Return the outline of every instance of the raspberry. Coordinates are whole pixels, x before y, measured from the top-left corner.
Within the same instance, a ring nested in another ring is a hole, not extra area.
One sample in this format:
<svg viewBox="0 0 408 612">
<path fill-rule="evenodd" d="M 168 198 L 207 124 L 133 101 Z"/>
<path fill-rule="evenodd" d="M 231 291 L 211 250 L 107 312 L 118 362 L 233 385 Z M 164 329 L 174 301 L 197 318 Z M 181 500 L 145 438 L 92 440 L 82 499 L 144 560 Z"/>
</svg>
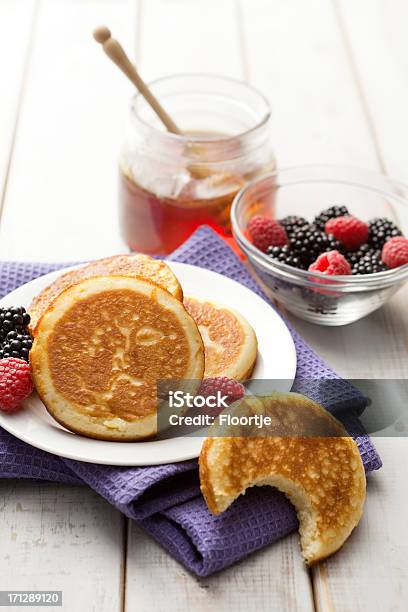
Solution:
<svg viewBox="0 0 408 612">
<path fill-rule="evenodd" d="M 316 272 L 320 272 L 326 275 L 351 275 L 351 268 L 349 263 L 342 254 L 335 250 L 320 255 L 314 263 L 309 266 L 309 271 Z"/>
<path fill-rule="evenodd" d="M 325 232 L 332 235 L 343 244 L 346 249 L 352 251 L 357 249 L 368 240 L 369 232 L 369 226 L 361 220 L 351 216 L 342 216 L 344 217 L 333 218 L 326 222 L 325 227 Z"/>
<path fill-rule="evenodd" d="M 284 228 L 277 221 L 261 215 L 255 215 L 248 224 L 248 230 L 254 245 L 259 249 L 265 253 L 270 246 L 282 246 L 288 244 L 288 237 Z"/>
<path fill-rule="evenodd" d="M 381 255 L 382 261 L 386 264 L 388 268 L 395 268 L 403 265 L 408 264 L 408 239 L 401 236 L 397 236 L 392 238 L 385 243 L 382 249 L 382 253 Z"/>
<path fill-rule="evenodd" d="M 315 217 L 313 223 L 316 227 L 322 231 L 324 231 L 325 226 L 326 222 L 330 219 L 336 218 L 349 215 L 349 212 L 346 206 L 332 206 L 320 212 L 320 214 Z"/>
<path fill-rule="evenodd" d="M 227 403 L 231 403 L 242 398 L 245 394 L 245 387 L 240 383 L 227 377 L 214 377 L 212 378 L 207 378 L 202 381 L 198 394 L 207 397 L 215 394 L 219 391 L 224 396 L 228 397 Z"/>
<path fill-rule="evenodd" d="M 33 384 L 29 364 L 22 359 L 10 358 L 0 360 L 0 410 L 10 413 L 16 411 L 26 397 L 30 395 L 33 389 Z"/>
</svg>

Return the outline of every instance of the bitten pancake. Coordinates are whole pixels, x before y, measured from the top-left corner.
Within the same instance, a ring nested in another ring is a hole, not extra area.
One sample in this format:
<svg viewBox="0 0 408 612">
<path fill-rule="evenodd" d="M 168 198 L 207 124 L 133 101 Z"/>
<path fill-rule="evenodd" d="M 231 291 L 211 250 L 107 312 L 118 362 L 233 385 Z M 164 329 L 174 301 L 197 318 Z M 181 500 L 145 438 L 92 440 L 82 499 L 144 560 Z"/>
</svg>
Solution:
<svg viewBox="0 0 408 612">
<path fill-rule="evenodd" d="M 187 310 L 196 322 L 202 336 L 205 348 L 205 377 L 220 377 L 225 376 L 239 381 L 243 381 L 249 378 L 255 365 L 257 356 L 257 339 L 254 331 L 245 318 L 236 311 L 226 306 L 189 296 L 184 299 L 184 304 Z"/>
<path fill-rule="evenodd" d="M 301 395 L 276 393 L 269 397 L 259 398 L 248 398 L 231 406 L 231 415 L 262 415 L 271 417 L 272 425 L 265 430 L 246 428 L 244 437 L 242 428 L 223 427 L 213 432 L 218 437 L 206 438 L 199 458 L 201 489 L 211 513 L 218 514 L 226 510 L 237 497 L 245 492 L 248 487 L 267 485 L 276 487 L 286 495 L 296 508 L 299 520 L 300 543 L 305 561 L 311 565 L 335 552 L 341 547 L 361 518 L 365 497 L 366 482 L 363 464 L 356 444 L 341 424 L 321 406 Z"/>
<path fill-rule="evenodd" d="M 86 436 L 109 440 L 127 441 L 148 438 L 156 433 L 157 396 L 156 387 L 158 380 L 170 378 L 202 380 L 204 370 L 204 348 L 197 326 L 180 301 L 166 291 L 145 280 L 112 275 L 91 278 L 69 287 L 54 300 L 40 320 L 30 357 L 33 378 L 37 391 L 50 414 L 66 428 Z"/>
<path fill-rule="evenodd" d="M 165 262 L 141 254 L 131 255 L 119 255 L 95 261 L 61 275 L 48 287 L 43 290 L 33 301 L 29 309 L 31 320 L 30 331 L 35 336 L 37 323 L 52 301 L 66 288 L 86 279 L 98 276 L 113 274 L 135 277 L 143 277 L 168 291 L 178 299 L 182 301 L 183 295 L 180 284 L 172 271 Z"/>
</svg>

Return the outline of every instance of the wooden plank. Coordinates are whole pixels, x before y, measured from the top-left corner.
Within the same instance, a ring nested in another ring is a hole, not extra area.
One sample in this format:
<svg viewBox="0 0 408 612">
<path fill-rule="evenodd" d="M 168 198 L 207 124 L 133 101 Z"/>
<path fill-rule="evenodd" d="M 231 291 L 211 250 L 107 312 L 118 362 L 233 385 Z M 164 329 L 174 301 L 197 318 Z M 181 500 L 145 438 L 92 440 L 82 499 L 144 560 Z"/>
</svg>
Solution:
<svg viewBox="0 0 408 612">
<path fill-rule="evenodd" d="M 272 131 L 279 167 L 318 163 L 343 164 L 375 169 L 379 167 L 370 131 L 367 125 L 359 97 L 353 81 L 347 56 L 342 46 L 342 40 L 331 3 L 325 0 L 293 1 L 276 0 L 272 3 L 268 0 L 240 0 L 244 34 L 247 50 L 250 81 L 269 97 L 273 111 Z"/>
<path fill-rule="evenodd" d="M 269 95 L 276 119 L 273 124 L 278 160 L 280 166 L 317 162 L 335 163 L 365 167 L 375 171 L 380 170 L 382 165 L 365 102 L 361 96 L 361 89 L 355 79 L 355 71 L 350 59 L 350 51 L 344 43 L 344 34 L 339 27 L 337 15 L 330 3 L 316 0 L 307 3 L 278 1 L 271 12 L 269 0 L 259 0 L 255 12 L 251 0 L 241 0 L 251 81 Z M 403 307 L 407 297 L 408 288 L 399 292 L 386 307 L 359 322 L 343 328 L 327 328 L 307 323 L 288 315 L 289 320 L 324 359 L 344 376 L 359 378 L 374 376 L 386 378 L 407 376 L 408 363 L 405 358 L 408 335 L 408 320 Z M 383 13 L 391 14 L 380 0 L 376 2 L 377 11 L 369 10 L 369 1 L 359 0 L 353 3 L 343 2 L 342 7 L 353 14 L 352 23 L 358 18 L 361 25 L 359 33 L 363 34 L 367 18 L 380 20 Z M 378 78 L 377 64 L 376 37 L 366 32 L 364 36 L 356 36 L 367 57 L 373 79 L 379 88 L 383 88 L 383 80 Z M 383 99 L 382 111 L 389 117 L 392 106 Z M 404 35 L 397 38 L 404 41 L 396 44 L 408 44 Z M 403 2 L 398 2 L 401 19 Z M 384 46 L 381 55 L 386 55 Z M 401 105 L 402 112 L 406 105 Z"/>
<path fill-rule="evenodd" d="M 376 170 L 382 167 L 376 141 L 360 90 L 356 83 L 348 51 L 343 45 L 343 36 L 336 26 L 336 16 L 328 3 L 279 3 L 279 9 L 267 19 L 267 2 L 263 6 L 264 11 L 251 12 L 250 2 L 243 4 L 251 80 L 269 94 L 277 119 L 274 125 L 278 161 L 280 165 L 319 161 L 367 167 Z M 324 328 L 288 317 L 304 338 L 334 369 L 351 378 L 406 377 L 408 373 L 408 361 L 406 357 L 408 318 L 404 304 L 407 294 L 404 289 L 386 307 L 363 320 L 344 328 Z M 392 552 L 390 541 L 398 543 L 400 526 L 389 521 L 388 538 L 377 528 L 370 539 L 371 525 L 378 525 L 384 513 L 380 511 L 375 493 L 387 480 L 387 472 L 372 475 L 363 524 L 367 526 L 359 539 L 359 545 L 346 545 L 343 551 L 312 574 L 316 607 L 320 611 L 372 609 L 367 602 L 384 601 L 382 593 L 395 596 L 397 586 L 383 563 L 373 571 L 368 552 L 370 545 L 383 559 L 390 559 Z M 396 511 L 395 499 L 390 492 L 381 498 L 390 516 Z M 404 579 L 406 569 L 400 546 L 398 554 L 400 571 Z M 391 448 L 385 459 L 400 460 L 396 449 Z M 373 609 L 393 609 L 388 604 Z M 396 473 L 395 483 L 404 482 Z M 407 457 L 407 449 L 404 445 L 402 457 Z M 403 494 L 398 501 L 407 501 Z M 340 576 L 354 577 L 348 581 Z M 389 588 L 382 590 L 388 580 Z M 325 571 L 326 581 L 321 578 Z M 377 579 L 382 570 L 382 579 Z M 381 440 L 378 445 L 382 451 Z"/>
<path fill-rule="evenodd" d="M 236 611 L 258 608 L 262 610 L 313 610 L 310 579 L 301 562 L 296 537 L 290 538 L 253 556 L 239 565 L 208 580 L 199 581 L 187 572 L 131 523 L 128 544 L 126 610 L 132 610 L 142 603 L 142 609 L 161 610 L 165 607 L 170 610 L 183 610 L 191 606 L 200 611 L 213 609 L 215 605 L 219 611 L 232 610 Z M 149 0 L 142 3 L 142 15 L 139 65 L 146 78 L 151 79 L 168 74 L 187 72 L 216 73 L 243 79 L 246 74 L 242 24 L 236 2 L 232 0 Z M 164 585 L 158 590 L 157 584 Z"/>
<path fill-rule="evenodd" d="M 199 612 L 209 612 L 215 609 L 222 611 L 240 611 L 257 610 L 261 612 L 308 612 L 314 610 L 309 578 L 299 552 L 298 536 L 294 534 L 275 544 L 272 549 L 268 548 L 259 551 L 235 566 L 213 576 L 199 579 L 189 573 L 172 558 L 134 523 L 131 523 L 128 549 L 127 572 L 126 610 L 133 610 L 136 606 L 136 601 L 143 602 L 141 608 L 153 612 L 161 612 L 164 608 L 170 612 L 181 612 L 187 609 L 193 609 Z"/>
<path fill-rule="evenodd" d="M 69 0 L 43 0 L 40 4 L 35 38 L 30 58 L 30 69 L 25 82 L 25 93 L 21 108 L 0 233 L 0 258 L 24 260 L 75 260 L 92 258 L 126 250 L 118 232 L 117 193 L 117 161 L 128 112 L 128 101 L 133 89 L 104 55 L 92 38 L 92 30 L 101 23 L 107 23 L 132 54 L 136 22 L 136 4 L 131 0 L 90 0 L 86 2 L 73 2 Z"/>
<path fill-rule="evenodd" d="M 342 376 L 353 379 L 382 379 L 406 378 L 408 374 L 407 344 L 408 340 L 408 314 L 406 308 L 408 293 L 408 288 L 403 288 L 389 303 L 379 310 L 365 318 L 345 327 L 324 327 L 305 322 L 287 313 L 285 315 L 308 343 L 315 349 L 319 356 Z"/>
<path fill-rule="evenodd" d="M 369 478 L 367 503 L 362 522 L 342 551 L 313 571 L 313 582 L 317 609 L 323 611 L 403 610 L 407 599 L 408 565 L 401 537 L 408 505 L 408 496 L 405 488 L 408 447 L 406 439 L 377 439 L 375 443 L 384 461 L 383 469 Z M 342 1 L 336 2 L 337 15 L 342 32 L 344 48 L 350 59 L 350 67 L 380 168 L 407 181 L 404 144 L 405 108 L 408 98 L 408 81 L 404 64 L 407 48 L 404 26 L 407 15 L 407 3 L 397 2 L 391 4 L 380 1 L 368 2 L 361 0 L 351 3 Z M 383 308 L 365 319 L 345 328 L 326 329 L 303 323 L 294 323 L 300 332 L 329 363 L 345 376 L 357 378 L 406 378 L 408 374 L 407 348 L 408 344 L 408 314 L 406 308 L 408 288 L 404 288 Z"/>
<path fill-rule="evenodd" d="M 142 0 L 142 26 L 140 30 L 140 55 L 139 64 L 145 78 L 150 80 L 163 76 L 181 73 L 196 72 L 212 73 L 239 78 L 244 78 L 241 56 L 240 40 L 236 14 L 236 3 L 232 0 Z"/>
<path fill-rule="evenodd" d="M 406 438 L 382 438 L 375 441 L 384 462 L 382 473 L 368 479 L 368 499 L 362 521 L 341 551 L 325 562 L 313 569 L 314 585 L 318 611 L 359 612 L 382 612 L 386 611 L 405 612 L 408 599 L 408 566 L 406 550 L 406 519 L 408 511 L 408 493 L 406 485 L 408 474 L 407 462 L 408 452 L 408 442 Z"/>
<path fill-rule="evenodd" d="M 0 57 L 3 58 L 2 65 L 2 92 L 0 98 L 0 215 L 14 137 L 15 127 L 23 85 L 23 76 L 27 64 L 31 38 L 31 32 L 34 25 L 35 7 L 34 0 L 3 0 L 0 4 L 0 22 L 3 26 L 0 41 Z"/>
<path fill-rule="evenodd" d="M 113 612 L 122 610 L 122 586 L 121 579 L 123 529 L 124 523 L 122 515 L 109 504 L 86 487 L 81 487 L 25 481 L 4 481 L 0 482 L 0 533 L 1 545 L 0 564 L 1 588 L 9 590 L 62 590 L 64 610 L 84 610 L 98 612 Z"/>
<path fill-rule="evenodd" d="M 140 62 L 144 73 L 153 76 L 181 70 L 226 66 L 227 73 L 239 76 L 249 76 L 252 83 L 262 89 L 270 98 L 276 118 L 273 125 L 279 163 L 303 163 L 313 161 L 347 163 L 351 162 L 378 167 L 370 136 L 347 63 L 347 56 L 341 48 L 341 39 L 330 5 L 322 2 L 302 3 L 269 2 L 258 0 L 255 11 L 253 1 L 241 1 L 235 14 L 225 15 L 229 2 L 217 2 L 217 14 L 213 4 L 207 2 L 205 9 L 200 10 L 201 4 L 179 0 L 167 3 L 155 1 L 143 4 L 142 43 Z M 301 589 L 294 589 L 293 584 L 285 585 L 285 594 L 270 609 L 290 609 L 290 601 L 300 608 L 313 604 L 306 594 L 310 592 L 307 576 L 301 564 L 295 537 L 285 544 L 274 546 L 263 554 L 269 565 L 266 571 L 269 576 L 280 575 L 280 568 L 285 565 L 282 554 L 285 546 L 293 547 L 289 572 Z M 141 558 L 133 549 L 135 540 L 131 537 L 128 547 L 128 609 L 140 596 L 147 597 L 145 590 L 152 592 L 146 601 L 149 607 L 162 603 L 162 595 L 151 588 L 149 580 L 136 561 Z M 217 594 L 221 599 L 225 610 L 237 605 L 228 593 L 228 580 L 224 583 L 221 579 L 216 582 Z M 184 585 L 187 599 L 194 601 L 198 598 L 194 581 L 187 573 Z M 253 605 L 262 607 L 271 595 L 271 588 L 253 595 Z M 250 582 L 256 580 L 250 560 L 238 566 L 245 568 Z M 160 48 L 165 52 L 158 57 L 156 40 L 161 40 Z M 233 568 L 227 572 L 234 577 L 239 570 Z M 233 32 L 238 36 L 239 50 L 237 50 Z M 223 35 L 219 35 L 219 23 L 223 24 Z M 353 133 L 353 144 L 348 139 L 349 132 Z M 160 572 L 154 569 L 154 582 Z M 165 27 L 170 20 L 175 27 Z M 141 584 L 147 585 L 141 595 Z M 241 607 L 249 606 L 245 599 Z M 200 608 L 207 609 L 204 600 Z M 229 58 L 233 49 L 235 59 Z M 322 18 L 326 28 L 320 27 Z M 167 576 L 171 570 L 166 566 Z"/>
<path fill-rule="evenodd" d="M 273 14 L 270 3 L 258 3 L 263 12 L 254 11 L 250 14 L 251 5 L 247 2 L 242 4 L 244 20 L 243 31 L 246 36 L 249 60 L 248 65 L 255 84 L 268 89 L 278 119 L 274 123 L 276 146 L 281 164 L 309 161 L 326 161 L 357 164 L 372 167 L 378 166 L 371 140 L 371 131 L 364 119 L 363 111 L 355 89 L 350 85 L 347 64 L 339 42 L 339 36 L 335 27 L 333 17 L 324 3 L 310 2 L 304 9 L 302 2 L 284 3 L 274 3 Z M 171 55 L 173 46 L 169 37 L 165 46 L 167 67 L 162 69 L 157 50 L 162 48 L 162 38 L 149 38 L 150 51 L 145 65 L 142 53 L 142 66 L 146 66 L 148 78 L 170 71 L 176 71 L 195 69 L 195 66 L 189 67 L 193 63 L 195 54 L 204 53 L 201 44 L 190 54 L 190 49 L 200 38 L 191 35 L 190 22 L 180 26 L 180 30 L 173 28 L 167 28 L 167 33 L 171 29 L 174 36 L 173 42 L 178 53 L 185 53 L 176 64 L 181 66 L 176 70 Z M 330 362 L 344 372 L 350 372 L 355 375 L 354 366 L 362 368 L 354 357 L 354 344 L 350 344 L 360 324 L 355 324 L 353 335 L 349 332 L 342 336 L 343 330 L 333 330 L 322 329 L 305 324 L 306 333 L 310 332 L 310 339 L 317 350 L 326 354 Z M 393 372 L 397 364 L 401 349 L 397 346 L 397 356 L 391 358 L 395 351 L 394 347 L 383 343 L 388 343 L 388 335 L 397 335 L 400 329 L 400 313 L 397 308 L 395 313 L 391 313 L 393 318 L 390 326 L 388 313 L 384 319 L 377 320 L 384 330 L 382 335 L 378 330 L 374 321 L 365 331 L 375 331 L 376 339 L 372 350 L 368 346 L 366 354 L 372 355 L 375 349 L 381 348 L 386 355 L 385 359 L 374 359 L 366 372 L 373 371 L 379 367 L 385 372 Z M 227 72 L 239 76 L 236 60 L 227 60 L 229 48 L 235 49 L 235 45 L 230 43 L 229 36 L 224 36 L 222 52 L 216 47 L 215 51 L 219 54 L 219 62 L 215 64 L 216 54 L 213 50 L 215 37 L 210 39 L 211 55 L 208 65 L 210 70 L 220 66 L 219 71 Z M 31 202 L 31 195 L 29 189 L 20 189 L 17 183 L 17 177 L 21 182 L 21 171 L 18 176 L 15 170 L 15 177 L 10 186 L 9 195 L 13 194 L 7 202 L 7 218 L 12 207 L 9 202 L 21 202 L 20 196 L 26 195 L 24 202 Z M 267 574 L 268 581 L 273 574 L 274 570 L 282 565 L 283 556 L 276 546 L 259 553 L 260 557 L 265 555 L 270 565 Z M 149 548 L 144 555 L 140 555 L 133 545 L 130 549 L 130 560 L 135 553 L 139 568 L 133 575 L 128 570 L 128 580 L 137 580 L 140 574 L 140 559 L 145 563 L 149 556 Z M 194 22 L 195 31 L 201 27 L 201 22 L 207 23 L 206 15 L 211 14 L 214 21 L 219 14 L 212 14 L 206 2 L 206 11 L 197 12 Z M 78 140 L 81 149 L 85 146 L 86 156 L 82 151 L 75 163 L 80 166 L 80 161 L 87 160 L 90 167 L 93 158 L 82 135 Z M 251 572 L 246 573 L 245 569 L 259 555 L 256 555 L 236 568 L 230 568 L 231 576 L 242 566 L 246 581 L 254 580 L 257 576 Z M 43 49 L 38 60 L 38 50 L 34 52 L 33 61 L 37 68 L 37 73 L 41 72 L 40 67 L 46 56 L 42 41 L 39 47 Z M 67 243 L 64 243 L 64 251 L 58 251 L 57 239 L 47 245 L 48 253 L 61 253 L 61 259 L 67 255 Z M 48 7 L 46 23 L 51 24 L 57 19 L 59 9 L 52 9 L 52 3 L 44 3 Z M 42 181 L 28 177 L 30 187 L 35 187 L 34 194 L 40 192 L 38 186 L 43 184 L 47 175 L 44 171 L 41 175 Z M 22 170 L 26 167 L 19 159 L 24 161 L 23 146 L 16 150 L 15 164 Z M 19 128 L 21 128 L 33 121 L 34 114 L 25 105 L 24 114 L 26 118 Z M 226 594 L 222 590 L 224 572 L 217 583 L 218 593 L 221 593 L 226 606 L 230 605 Z M 134 607 L 139 593 L 136 589 L 128 598 L 128 607 Z M 54 225 L 47 223 L 49 227 L 57 228 L 61 224 L 66 224 L 67 218 L 63 216 L 57 221 L 51 217 Z M 262 605 L 270 594 L 266 585 L 259 596 Z M 3 247 L 5 253 L 12 248 L 14 252 L 21 251 L 19 245 L 12 245 L 10 237 L 7 248 Z M 67 22 L 69 34 L 74 32 L 74 18 L 72 13 Z M 288 589 L 285 596 L 287 601 L 297 601 L 293 597 L 294 590 Z M 154 20 L 153 2 L 149 2 L 146 9 L 152 17 L 150 21 Z M 31 136 L 26 138 L 27 147 L 35 144 L 39 140 Z M 33 235 L 37 236 L 38 219 L 49 218 L 40 214 L 35 223 Z M 101 242 L 105 239 L 105 245 L 110 244 L 104 229 L 100 235 Z M 48 209 L 38 204 L 38 195 L 34 197 L 39 207 L 38 212 L 44 214 Z M 72 239 L 69 243 L 70 249 L 70 257 L 76 256 L 72 245 L 76 242 Z M 190 583 L 193 579 L 189 577 L 187 593 L 196 594 Z M 330 341 L 339 334 L 336 352 Z M 156 582 L 147 583 L 157 596 Z M 307 583 L 301 580 L 301 575 L 294 573 L 305 590 Z M 40 98 L 39 92 L 31 97 L 37 101 L 37 112 Z M 190 41 L 188 45 L 183 45 L 183 35 L 187 35 Z M 166 578 L 168 584 L 176 574 L 167 573 Z M 184 3 L 180 1 L 168 3 L 171 8 Z M 40 169 L 42 154 L 38 163 L 34 160 L 35 169 Z M 76 14 L 75 21 L 79 20 L 79 28 L 81 29 L 82 12 L 80 17 Z M 89 240 L 89 245 L 95 246 L 97 241 L 93 238 Z M 61 172 L 56 163 L 51 167 L 54 171 Z M 71 146 L 69 157 L 77 150 L 78 144 L 75 149 Z M 34 258 L 36 245 L 33 252 L 31 243 L 30 257 Z M 379 473 L 372 481 L 381 482 Z M 48 146 L 51 140 L 48 135 L 44 143 Z M 30 222 L 33 222 L 33 214 L 29 210 Z M 360 339 L 366 339 L 366 335 L 361 331 Z M 63 128 L 69 135 L 64 138 L 71 138 L 68 128 Z M 86 57 L 86 53 L 75 55 L 82 58 Z M 257 600 L 254 595 L 253 605 L 257 607 Z M 297 602 L 300 607 L 307 598 Z M 44 242 L 45 235 L 40 233 L 41 241 Z M 338 347 L 348 347 L 343 353 Z M 84 235 L 79 228 L 79 234 L 83 240 Z M 165 562 L 173 562 L 165 555 Z M 202 602 L 202 608 L 206 610 L 206 602 Z M 18 218 L 20 223 L 21 209 L 20 205 Z M 145 573 L 149 568 L 149 564 L 145 564 Z M 358 598 L 359 594 L 355 589 L 354 596 Z M 60 88 L 64 84 L 59 81 L 57 84 Z M 44 118 L 48 117 L 44 112 L 40 117 Z M 107 181 L 102 182 L 105 191 Z M 1 235 L 2 246 L 4 244 L 3 237 L 5 233 Z M 59 1 L 54 6 L 62 7 Z M 122 5 L 115 2 L 115 8 Z M 171 25 L 179 23 L 170 20 Z M 319 336 L 313 335 L 319 329 Z M 51 155 L 49 153 L 46 161 L 50 160 Z M 209 40 L 204 35 L 201 40 Z M 68 39 L 63 36 L 63 44 Z M 48 195 L 47 207 L 51 199 Z M 376 533 L 376 543 L 380 534 Z M 238 590 L 234 582 L 232 588 Z M 81 65 L 78 71 L 83 74 Z M 143 29 L 144 39 L 147 31 Z M 218 2 L 217 7 L 225 4 Z M 32 117 L 28 122 L 27 114 Z M 38 128 L 35 136 L 41 132 Z M 104 203 L 105 194 L 101 194 Z M 355 560 L 357 561 L 358 553 L 357 549 Z M 8 227 L 18 228 L 12 224 Z M 200 59 L 202 66 L 205 60 Z M 82 75 L 82 83 L 86 82 Z M 172 18 L 177 13 L 172 12 Z M 288 32 L 293 32 L 289 38 Z M 91 190 L 88 185 L 88 195 Z M 148 601 L 152 599 L 151 592 Z M 182 601 L 180 609 L 184 608 Z M 177 38 L 177 31 L 181 32 Z M 89 129 L 85 126 L 85 133 Z M 360 350 L 360 357 L 364 355 Z M 44 34 L 47 28 L 43 27 Z M 108 168 L 107 163 L 103 168 Z M 32 159 L 32 147 L 30 155 Z M 346 361 L 351 357 L 352 361 Z M 400 372 L 406 371 L 400 368 Z M 293 539 L 293 545 L 297 542 Z M 165 6 L 163 1 L 161 7 Z M 49 49 L 51 44 L 47 43 Z M 72 122 L 70 126 L 72 132 Z"/>
<path fill-rule="evenodd" d="M 391 3 L 386 0 L 355 0 L 351 2 L 344 0 L 335 0 L 340 24 L 343 29 L 344 37 L 353 58 L 353 68 L 356 80 L 363 96 L 371 122 L 379 153 L 384 167 L 390 175 L 408 183 L 407 151 L 408 131 L 408 123 L 406 119 L 406 110 L 408 106 L 408 73 L 407 69 L 408 41 L 406 34 L 406 26 L 408 18 L 408 6 L 406 0 L 395 0 Z"/>
<path fill-rule="evenodd" d="M 104 231 L 99 227 L 102 242 L 92 239 L 98 203 L 103 208 L 111 205 L 113 180 L 101 184 L 99 172 L 106 173 L 106 156 L 115 155 L 109 147 L 114 146 L 119 117 L 127 110 L 120 107 L 125 88 L 122 81 L 117 89 L 106 87 L 104 59 L 90 39 L 91 28 L 106 18 L 120 32 L 130 31 L 134 6 L 132 2 L 75 3 L 58 1 L 41 3 L 22 92 L 24 96 L 19 93 L 30 22 L 34 3 L 20 1 L 0 3 L 0 19 L 4 27 L 0 45 L 0 53 L 5 57 L 6 83 L 0 102 L 0 186 L 4 181 L 7 158 L 21 101 L 21 112 L 8 182 L 0 236 L 0 257 L 20 259 L 50 259 L 83 258 L 95 256 L 118 242 L 117 236 L 112 240 L 112 220 L 102 216 Z M 41 483 L 1 481 L 0 486 L 0 536 L 3 543 L 0 567 L 3 588 L 22 589 L 63 589 L 65 606 L 70 609 L 118 611 L 122 609 L 123 591 L 123 538 L 124 520 L 121 514 L 87 488 L 52 485 Z M 106 146 L 102 147 L 102 129 L 99 141 L 95 136 L 103 118 L 109 115 L 116 103 L 113 124 L 106 120 Z M 81 187 L 81 171 L 89 170 Z M 88 209 L 83 210 L 83 202 L 94 202 Z M 97 82 L 90 87 L 92 70 Z"/>
<path fill-rule="evenodd" d="M 277 1 L 272 12 L 268 0 L 259 0 L 255 12 L 251 0 L 240 0 L 251 82 L 263 90 L 269 97 L 276 117 L 273 125 L 278 161 L 280 166 L 319 162 L 355 165 L 377 171 L 382 169 L 366 108 L 355 81 L 353 68 L 335 12 L 331 4 L 320 0 L 289 2 Z M 371 376 L 406 377 L 408 366 L 405 358 L 407 342 L 408 320 L 402 307 L 407 294 L 404 289 L 384 308 L 361 321 L 343 328 L 327 328 L 307 323 L 288 314 L 288 318 L 300 333 L 331 366 L 347 377 L 362 378 Z"/>
<path fill-rule="evenodd" d="M 396 0 L 391 7 L 383 0 L 375 0 L 371 3 L 361 0 L 351 4 L 340 0 L 335 3 L 339 25 L 342 30 L 344 42 L 351 59 L 354 78 L 361 95 L 382 167 L 387 174 L 408 184 L 408 171 L 406 166 L 408 129 L 406 119 L 406 109 L 408 102 L 408 79 L 405 59 L 408 52 L 408 44 L 405 33 L 405 26 L 408 16 L 408 4 L 402 0 Z M 405 211 L 401 207 L 398 216 L 404 230 L 408 234 L 408 206 Z M 405 198 L 408 198 L 408 187 L 397 186 L 400 192 L 404 191 Z"/>
</svg>

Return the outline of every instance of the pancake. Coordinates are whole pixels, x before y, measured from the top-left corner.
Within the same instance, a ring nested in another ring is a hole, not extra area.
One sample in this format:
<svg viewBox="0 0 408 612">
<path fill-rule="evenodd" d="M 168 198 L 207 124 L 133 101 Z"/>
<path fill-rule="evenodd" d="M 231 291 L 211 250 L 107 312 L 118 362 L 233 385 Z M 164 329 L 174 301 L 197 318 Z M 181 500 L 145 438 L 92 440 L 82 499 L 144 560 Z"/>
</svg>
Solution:
<svg viewBox="0 0 408 612">
<path fill-rule="evenodd" d="M 286 495 L 296 508 L 299 521 L 300 542 L 304 559 L 309 566 L 334 553 L 341 547 L 361 518 L 365 497 L 365 472 L 357 446 L 341 424 L 322 407 L 302 395 L 276 393 L 267 398 L 248 398 L 231 406 L 231 415 L 262 415 L 271 417 L 272 425 L 265 430 L 245 428 L 246 438 L 243 429 L 227 427 L 212 431 L 217 437 L 207 438 L 203 444 L 199 461 L 201 489 L 210 511 L 215 514 L 223 512 L 249 487 L 267 485 L 276 487 Z"/>
<path fill-rule="evenodd" d="M 163 379 L 197 379 L 197 386 L 204 374 L 204 348 L 196 324 L 186 311 L 182 303 L 168 292 L 143 279 L 112 275 L 91 278 L 69 287 L 55 299 L 41 318 L 30 355 L 33 379 L 38 393 L 50 414 L 69 430 L 90 437 L 107 440 L 129 441 L 147 438 L 155 435 L 157 427 L 157 381 Z"/>
<path fill-rule="evenodd" d="M 241 314 L 226 306 L 189 296 L 184 299 L 184 305 L 197 324 L 202 337 L 205 349 L 205 377 L 227 377 L 239 381 L 243 381 L 249 378 L 255 366 L 257 355 L 257 340 L 254 330 Z"/>
<path fill-rule="evenodd" d="M 175 275 L 165 262 L 150 257 L 142 254 L 119 255 L 95 261 L 61 275 L 48 287 L 43 290 L 33 301 L 29 308 L 29 313 L 31 318 L 30 331 L 35 336 L 37 323 L 52 301 L 64 290 L 82 280 L 94 277 L 112 274 L 146 278 L 160 287 L 167 290 L 179 300 L 183 299 L 182 289 Z"/>
</svg>

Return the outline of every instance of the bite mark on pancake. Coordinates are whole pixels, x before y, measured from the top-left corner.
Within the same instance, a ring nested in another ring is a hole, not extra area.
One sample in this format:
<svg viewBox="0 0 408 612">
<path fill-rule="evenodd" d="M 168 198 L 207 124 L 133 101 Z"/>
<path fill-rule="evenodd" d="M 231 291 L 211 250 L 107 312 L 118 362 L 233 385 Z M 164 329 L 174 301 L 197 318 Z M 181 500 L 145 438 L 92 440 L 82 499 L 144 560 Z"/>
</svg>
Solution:
<svg viewBox="0 0 408 612">
<path fill-rule="evenodd" d="M 248 398 L 231 407 L 232 414 L 248 416 L 260 413 L 273 418 L 272 426 L 262 433 L 246 429 L 246 437 L 241 437 L 240 428 L 226 428 L 215 433 L 217 437 L 205 439 L 199 459 L 201 488 L 209 509 L 216 514 L 225 511 L 235 499 L 249 487 L 268 485 L 276 487 L 284 493 L 296 507 L 300 525 L 299 529 L 303 556 L 308 564 L 313 564 L 333 553 L 341 547 L 361 518 L 365 497 L 365 477 L 364 468 L 356 443 L 347 433 L 343 426 L 320 406 L 303 396 L 294 393 L 284 394 L 276 393 L 269 397 L 261 398 Z"/>
</svg>

